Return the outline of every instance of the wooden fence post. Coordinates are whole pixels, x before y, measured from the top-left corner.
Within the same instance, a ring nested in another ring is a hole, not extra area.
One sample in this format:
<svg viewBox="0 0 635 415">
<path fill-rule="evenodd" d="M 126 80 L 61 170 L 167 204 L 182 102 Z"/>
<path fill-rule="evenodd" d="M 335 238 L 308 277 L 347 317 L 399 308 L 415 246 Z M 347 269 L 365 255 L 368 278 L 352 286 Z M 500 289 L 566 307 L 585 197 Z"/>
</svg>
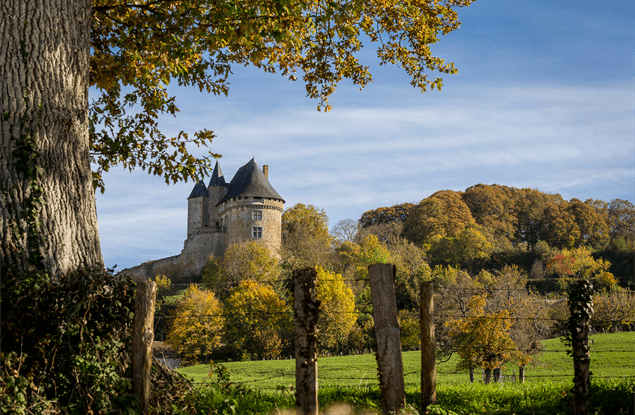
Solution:
<svg viewBox="0 0 635 415">
<path fill-rule="evenodd" d="M 394 413 L 405 406 L 405 391 L 399 321 L 396 303 L 395 286 L 395 280 L 396 268 L 391 264 L 373 264 L 368 267 L 369 272 L 375 331 L 377 342 L 377 350 L 376 357 L 378 364 L 382 406 L 383 414 Z"/>
<path fill-rule="evenodd" d="M 573 411 L 575 415 L 587 413 L 590 388 L 590 353 L 588 340 L 589 330 L 589 322 L 590 318 L 593 313 L 593 303 L 592 299 L 593 287 L 591 283 L 587 280 L 576 280 L 571 284 L 569 292 L 569 307 L 570 311 L 569 330 L 566 340 L 571 343 L 574 368 L 574 384 Z"/>
<path fill-rule="evenodd" d="M 421 343 L 421 413 L 425 414 L 427 406 L 436 403 L 436 363 L 434 305 L 433 296 L 434 292 L 433 287 L 433 282 L 420 282 L 420 321 Z"/>
<path fill-rule="evenodd" d="M 139 404 L 139 408 L 144 415 L 148 410 L 151 388 L 151 373 L 153 333 L 154 316 L 154 312 L 156 297 L 156 283 L 150 280 L 141 280 L 137 282 L 137 287 L 135 299 L 135 310 L 133 332 L 132 357 L 132 373 L 133 387 Z"/>
<path fill-rule="evenodd" d="M 316 327 L 320 311 L 320 302 L 317 298 L 317 271 L 313 268 L 293 271 L 294 292 L 295 335 L 296 383 L 296 403 L 297 413 L 301 415 L 318 415 L 318 397 L 317 358 L 318 360 Z"/>
</svg>

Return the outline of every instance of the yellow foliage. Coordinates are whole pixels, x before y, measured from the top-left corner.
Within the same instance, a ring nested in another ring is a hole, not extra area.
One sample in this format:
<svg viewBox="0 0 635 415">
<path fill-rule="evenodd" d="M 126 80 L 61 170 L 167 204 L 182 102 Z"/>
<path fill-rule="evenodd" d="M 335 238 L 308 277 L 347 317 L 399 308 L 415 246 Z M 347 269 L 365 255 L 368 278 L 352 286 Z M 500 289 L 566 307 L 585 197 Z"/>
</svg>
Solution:
<svg viewBox="0 0 635 415">
<path fill-rule="evenodd" d="M 617 288 L 612 292 L 606 292 L 595 295 L 593 299 L 593 303 L 594 313 L 591 318 L 591 324 L 597 331 L 613 331 L 621 326 L 631 325 L 635 323 L 635 294 L 626 290 Z"/>
<path fill-rule="evenodd" d="M 333 348 L 345 341 L 357 321 L 358 313 L 355 307 L 355 297 L 351 288 L 346 285 L 341 274 L 330 272 L 318 266 L 316 269 L 318 275 L 317 282 L 317 297 L 321 302 L 321 312 L 318 322 L 318 340 L 321 347 L 328 348 Z"/>
<path fill-rule="evenodd" d="M 553 250 L 550 254 L 550 257 L 547 262 L 547 268 L 549 272 L 557 274 L 560 278 L 563 286 L 567 286 L 572 279 L 579 278 L 591 279 L 598 289 L 613 289 L 617 286 L 617 282 L 613 275 L 608 271 L 611 265 L 611 263 L 602 259 L 594 259 L 590 250 L 584 247 L 572 249 Z"/>
<path fill-rule="evenodd" d="M 421 346 L 420 324 L 417 313 L 403 310 L 399 312 L 399 321 L 401 329 L 401 345 L 404 350 L 411 350 Z"/>
<path fill-rule="evenodd" d="M 227 295 L 230 287 L 238 284 L 240 281 L 247 280 L 274 282 L 278 280 L 280 273 L 279 261 L 271 253 L 266 246 L 251 241 L 232 245 L 225 253 L 223 257 L 210 257 L 207 263 L 201 272 L 203 281 L 207 283 L 216 285 L 216 290 L 223 299 Z"/>
<path fill-rule="evenodd" d="M 221 307 L 213 292 L 201 289 L 196 285 L 191 285 L 186 291 L 182 300 L 177 310 L 176 317 L 168 334 L 166 341 L 176 349 L 181 355 L 184 363 L 189 364 L 194 364 L 201 358 L 205 357 L 221 345 L 221 335 L 223 330 L 224 320 Z"/>
<path fill-rule="evenodd" d="M 172 287 L 171 285 L 171 281 L 168 277 L 164 276 L 166 275 L 158 274 L 155 279 L 155 281 L 157 288 L 157 297 L 161 297 L 162 296 L 170 293 Z"/>
<path fill-rule="evenodd" d="M 337 252 L 343 265 L 352 271 L 353 276 L 358 279 L 365 278 L 368 276 L 368 265 L 378 263 L 386 263 L 390 261 L 391 255 L 387 247 L 379 241 L 376 235 L 370 234 L 364 237 L 360 244 L 347 241 L 344 242 L 338 247 Z"/>
<path fill-rule="evenodd" d="M 228 346 L 233 349 L 235 354 L 243 360 L 270 358 L 278 356 L 289 343 L 290 335 L 293 329 L 292 315 L 284 301 L 271 287 L 263 285 L 253 280 L 245 280 L 232 290 L 225 303 L 226 329 L 226 341 Z"/>
<path fill-rule="evenodd" d="M 512 324 L 509 311 L 505 310 L 489 313 L 485 311 L 486 303 L 485 296 L 478 295 L 471 298 L 468 305 L 469 310 L 465 318 L 449 320 L 446 325 L 449 329 L 449 335 L 456 345 L 460 359 L 459 368 L 463 369 L 479 367 L 485 369 L 502 368 L 503 364 L 512 360 L 520 360 L 528 357 L 519 351 L 510 336 Z"/>
<path fill-rule="evenodd" d="M 439 261 L 443 261 L 456 266 L 463 265 L 477 259 L 481 259 L 489 257 L 492 246 L 476 224 L 469 224 L 462 229 L 456 236 L 443 236 L 439 234 L 432 236 L 424 246 L 428 254 Z"/>
</svg>

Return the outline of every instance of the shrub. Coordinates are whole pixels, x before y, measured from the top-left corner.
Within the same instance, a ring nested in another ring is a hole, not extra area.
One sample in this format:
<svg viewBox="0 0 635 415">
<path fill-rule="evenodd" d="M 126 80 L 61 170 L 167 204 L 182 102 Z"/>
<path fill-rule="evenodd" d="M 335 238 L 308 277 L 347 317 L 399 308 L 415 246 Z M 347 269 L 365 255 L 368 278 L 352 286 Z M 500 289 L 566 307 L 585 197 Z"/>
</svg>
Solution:
<svg viewBox="0 0 635 415">
<path fill-rule="evenodd" d="M 131 381 L 125 358 L 126 353 L 131 347 L 131 330 L 133 322 L 134 296 L 134 283 L 127 277 L 119 278 L 100 270 L 82 270 L 51 280 L 44 272 L 32 271 L 22 274 L 5 273 L 2 277 L 2 329 L 0 367 L 1 375 L 0 390 L 0 413 L 102 413 L 127 412 L 136 405 L 132 394 Z"/>
</svg>

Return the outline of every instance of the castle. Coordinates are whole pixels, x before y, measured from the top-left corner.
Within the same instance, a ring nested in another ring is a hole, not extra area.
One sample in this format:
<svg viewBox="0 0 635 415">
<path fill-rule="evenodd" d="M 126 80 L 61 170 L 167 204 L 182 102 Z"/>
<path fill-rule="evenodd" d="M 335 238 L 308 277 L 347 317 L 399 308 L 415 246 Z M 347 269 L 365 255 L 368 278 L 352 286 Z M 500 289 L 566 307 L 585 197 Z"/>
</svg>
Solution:
<svg viewBox="0 0 635 415">
<path fill-rule="evenodd" d="M 285 202 L 268 181 L 268 166 L 264 165 L 262 171 L 253 157 L 249 162 L 240 168 L 229 183 L 226 182 L 220 166 L 217 161 L 208 186 L 201 180 L 194 187 L 188 198 L 187 238 L 179 255 L 148 262 L 119 272 L 137 278 L 149 279 L 161 274 L 171 277 L 179 277 L 195 275 L 199 273 L 210 255 L 222 256 L 231 245 L 243 242 L 254 241 L 267 247 L 277 257 L 281 242 L 281 219 Z"/>
</svg>

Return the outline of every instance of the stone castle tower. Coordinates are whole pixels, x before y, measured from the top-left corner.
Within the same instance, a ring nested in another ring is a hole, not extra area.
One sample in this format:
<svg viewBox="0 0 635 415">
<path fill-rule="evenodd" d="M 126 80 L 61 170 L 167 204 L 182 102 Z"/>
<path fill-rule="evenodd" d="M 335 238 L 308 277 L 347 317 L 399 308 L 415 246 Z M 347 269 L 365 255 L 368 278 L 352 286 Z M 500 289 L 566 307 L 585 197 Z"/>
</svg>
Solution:
<svg viewBox="0 0 635 415">
<path fill-rule="evenodd" d="M 132 268 L 121 271 L 134 277 L 151 278 L 158 274 L 162 274 L 172 277 L 185 276 L 199 273 L 210 255 L 221 256 L 232 244 L 253 241 L 266 246 L 274 256 L 278 256 L 281 243 L 281 219 L 285 202 L 268 181 L 268 166 L 264 165 L 262 171 L 253 157 L 249 162 L 240 168 L 228 184 L 217 161 L 208 186 L 201 180 L 194 187 L 188 198 L 187 238 L 184 243 L 184 247 L 180 255 L 148 262 Z"/>
</svg>

